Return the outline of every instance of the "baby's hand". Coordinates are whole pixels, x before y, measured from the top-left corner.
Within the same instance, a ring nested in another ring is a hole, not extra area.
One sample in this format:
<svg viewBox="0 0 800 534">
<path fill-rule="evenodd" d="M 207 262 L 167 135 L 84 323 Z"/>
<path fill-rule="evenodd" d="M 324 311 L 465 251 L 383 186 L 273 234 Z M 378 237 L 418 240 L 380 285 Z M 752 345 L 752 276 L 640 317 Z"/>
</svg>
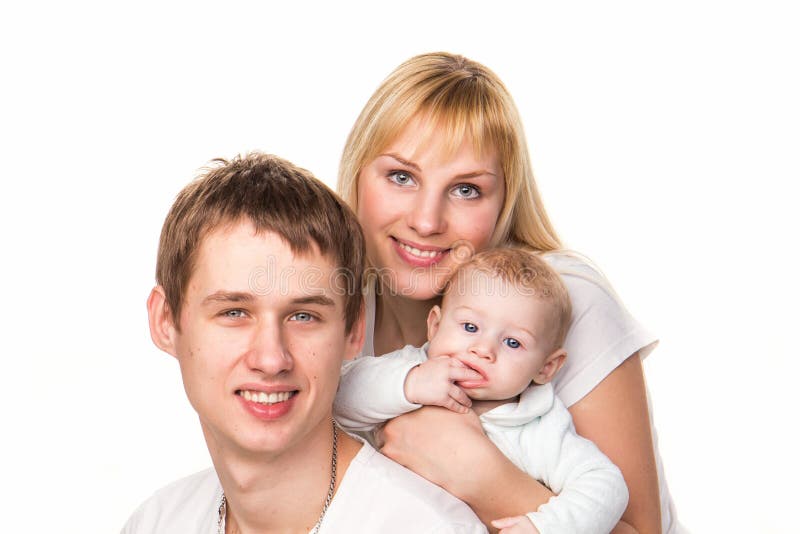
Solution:
<svg viewBox="0 0 800 534">
<path fill-rule="evenodd" d="M 466 413 L 471 405 L 471 400 L 460 387 L 453 383 L 457 381 L 480 380 L 480 374 L 473 370 L 464 366 L 456 359 L 445 356 L 441 356 L 436 358 L 430 359 L 415 367 L 408 373 L 404 385 L 404 393 L 409 402 L 426 405 L 432 405 L 444 407 L 458 413 Z"/>
<path fill-rule="evenodd" d="M 527 516 L 521 516 L 509 517 L 491 521 L 492 526 L 499 529 L 499 534 L 539 534 L 538 530 Z"/>
</svg>

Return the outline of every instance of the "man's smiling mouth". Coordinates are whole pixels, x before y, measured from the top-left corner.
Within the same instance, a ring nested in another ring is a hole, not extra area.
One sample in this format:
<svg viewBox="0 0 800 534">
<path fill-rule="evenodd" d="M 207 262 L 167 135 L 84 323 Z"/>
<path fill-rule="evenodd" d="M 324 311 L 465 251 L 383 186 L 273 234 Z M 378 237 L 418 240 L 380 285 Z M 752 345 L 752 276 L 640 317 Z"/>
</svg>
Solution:
<svg viewBox="0 0 800 534">
<path fill-rule="evenodd" d="M 242 390 L 237 390 L 236 394 L 248 401 L 266 405 L 274 404 L 286 401 L 297 393 L 297 391 L 288 391 L 267 393 L 262 391 Z"/>
</svg>

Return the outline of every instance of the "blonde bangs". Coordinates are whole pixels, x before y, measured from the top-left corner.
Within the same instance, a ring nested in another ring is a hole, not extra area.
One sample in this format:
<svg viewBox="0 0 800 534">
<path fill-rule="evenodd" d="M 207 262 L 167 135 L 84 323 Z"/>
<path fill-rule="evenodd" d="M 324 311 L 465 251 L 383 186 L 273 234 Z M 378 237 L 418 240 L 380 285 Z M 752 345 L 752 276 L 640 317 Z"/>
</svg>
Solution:
<svg viewBox="0 0 800 534">
<path fill-rule="evenodd" d="M 385 79 L 367 103 L 355 123 L 346 142 L 340 165 L 337 190 L 352 208 L 358 210 L 357 182 L 362 168 L 396 140 L 413 120 L 419 118 L 423 125 L 419 146 L 429 146 L 434 133 L 444 139 L 442 149 L 452 156 L 469 137 L 477 155 L 484 156 L 488 150 L 496 150 L 504 176 L 506 198 L 490 242 L 492 246 L 515 242 L 542 251 L 560 249 L 560 242 L 546 214 L 535 183 L 522 124 L 511 95 L 496 74 L 481 64 L 454 54 L 437 52 L 413 57 L 402 64 Z"/>
</svg>

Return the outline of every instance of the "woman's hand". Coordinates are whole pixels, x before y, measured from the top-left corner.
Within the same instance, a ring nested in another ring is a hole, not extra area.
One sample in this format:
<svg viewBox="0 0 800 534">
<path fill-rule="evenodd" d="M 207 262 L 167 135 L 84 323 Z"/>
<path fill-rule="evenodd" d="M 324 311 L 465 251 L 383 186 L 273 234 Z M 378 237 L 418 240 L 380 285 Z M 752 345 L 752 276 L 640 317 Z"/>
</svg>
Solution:
<svg viewBox="0 0 800 534">
<path fill-rule="evenodd" d="M 377 438 L 383 454 L 427 479 L 447 489 L 460 486 L 465 474 L 476 459 L 491 453 L 491 449 L 499 452 L 484 434 L 478 416 L 471 410 L 464 414 L 459 414 L 436 406 L 427 406 L 390 420 L 379 433 Z"/>
<path fill-rule="evenodd" d="M 553 495 L 549 489 L 516 467 L 484 434 L 477 415 L 471 410 L 466 414 L 458 414 L 443 408 L 429 406 L 401 416 L 388 422 L 378 437 L 382 453 L 441 487 L 468 504 L 484 523 L 488 525 L 492 519 L 514 516 L 536 509 Z"/>
</svg>

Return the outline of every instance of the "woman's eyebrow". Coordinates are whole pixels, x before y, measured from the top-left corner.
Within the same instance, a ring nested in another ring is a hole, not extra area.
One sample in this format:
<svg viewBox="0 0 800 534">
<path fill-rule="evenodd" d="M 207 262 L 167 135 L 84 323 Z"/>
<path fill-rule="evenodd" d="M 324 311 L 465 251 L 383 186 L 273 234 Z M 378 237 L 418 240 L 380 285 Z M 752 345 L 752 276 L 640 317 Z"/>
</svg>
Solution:
<svg viewBox="0 0 800 534">
<path fill-rule="evenodd" d="M 456 179 L 466 179 L 478 177 L 484 175 L 489 175 L 497 178 L 497 174 L 487 169 L 482 169 L 476 171 L 460 174 L 453 177 Z M 420 167 L 416 164 L 394 153 L 385 153 L 380 155 L 390 157 L 403 165 L 411 168 L 420 171 Z"/>
<path fill-rule="evenodd" d="M 387 153 L 385 154 L 380 154 L 383 156 L 387 156 L 392 158 L 403 165 L 410 167 L 418 171 L 420 170 L 420 167 L 416 164 L 410 161 L 403 158 L 397 154 L 393 153 Z"/>
</svg>

